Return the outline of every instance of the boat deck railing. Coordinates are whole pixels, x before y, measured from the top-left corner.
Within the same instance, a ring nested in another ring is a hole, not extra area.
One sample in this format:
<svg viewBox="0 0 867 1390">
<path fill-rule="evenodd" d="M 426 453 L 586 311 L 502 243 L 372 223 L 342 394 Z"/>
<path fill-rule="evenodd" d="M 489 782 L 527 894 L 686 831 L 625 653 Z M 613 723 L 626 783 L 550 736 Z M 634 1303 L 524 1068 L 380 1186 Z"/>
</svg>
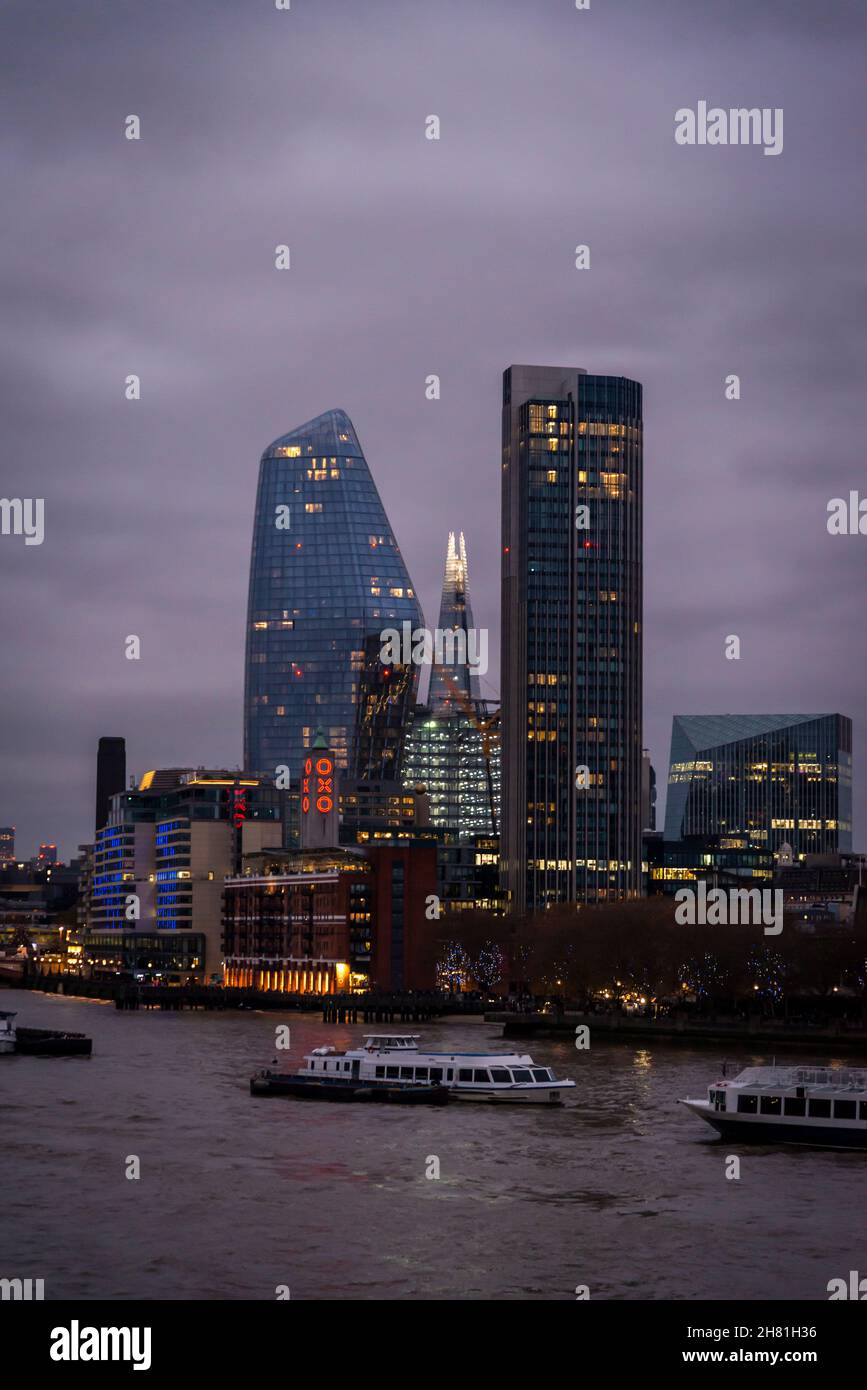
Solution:
<svg viewBox="0 0 867 1390">
<path fill-rule="evenodd" d="M 796 1067 L 783 1068 L 775 1067 L 756 1067 L 744 1069 L 735 1079 L 737 1084 L 758 1087 L 788 1088 L 802 1086 L 827 1089 L 831 1091 L 846 1090 L 867 1091 L 867 1069 L 816 1067 Z"/>
</svg>

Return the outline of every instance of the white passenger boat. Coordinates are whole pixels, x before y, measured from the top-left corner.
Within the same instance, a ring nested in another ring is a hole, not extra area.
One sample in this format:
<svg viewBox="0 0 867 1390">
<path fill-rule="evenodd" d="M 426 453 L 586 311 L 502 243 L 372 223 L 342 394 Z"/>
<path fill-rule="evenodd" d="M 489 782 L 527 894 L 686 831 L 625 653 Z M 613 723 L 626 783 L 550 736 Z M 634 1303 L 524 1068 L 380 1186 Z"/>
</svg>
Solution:
<svg viewBox="0 0 867 1390">
<path fill-rule="evenodd" d="M 748 1067 L 731 1080 L 720 1079 L 709 1086 L 707 1099 L 685 1099 L 680 1102 L 716 1129 L 724 1139 L 765 1144 L 786 1143 L 828 1147 L 867 1148 L 867 1070 L 836 1067 L 770 1067 Z"/>
<path fill-rule="evenodd" d="M 295 1076 L 349 1080 L 375 1087 L 426 1086 L 447 1089 L 451 1099 L 502 1103 L 560 1105 L 566 1092 L 574 1087 L 574 1081 L 557 1079 L 549 1068 L 537 1065 L 529 1055 L 513 1053 L 436 1053 L 418 1051 L 418 1035 L 366 1034 L 362 1047 L 339 1052 L 329 1047 L 317 1048 L 305 1058 L 306 1068 Z"/>
</svg>

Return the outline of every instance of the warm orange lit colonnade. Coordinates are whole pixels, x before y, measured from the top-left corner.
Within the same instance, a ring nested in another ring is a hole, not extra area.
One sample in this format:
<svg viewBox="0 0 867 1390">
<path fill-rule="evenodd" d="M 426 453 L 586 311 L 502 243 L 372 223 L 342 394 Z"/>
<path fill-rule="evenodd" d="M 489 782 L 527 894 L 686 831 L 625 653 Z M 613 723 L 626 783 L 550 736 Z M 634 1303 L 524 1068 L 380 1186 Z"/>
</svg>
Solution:
<svg viewBox="0 0 867 1390">
<path fill-rule="evenodd" d="M 348 963 L 330 960 L 266 962 L 236 958 L 227 960 L 224 965 L 224 985 L 228 987 L 292 993 L 331 994 L 343 991 L 348 984 L 350 971 Z"/>
</svg>

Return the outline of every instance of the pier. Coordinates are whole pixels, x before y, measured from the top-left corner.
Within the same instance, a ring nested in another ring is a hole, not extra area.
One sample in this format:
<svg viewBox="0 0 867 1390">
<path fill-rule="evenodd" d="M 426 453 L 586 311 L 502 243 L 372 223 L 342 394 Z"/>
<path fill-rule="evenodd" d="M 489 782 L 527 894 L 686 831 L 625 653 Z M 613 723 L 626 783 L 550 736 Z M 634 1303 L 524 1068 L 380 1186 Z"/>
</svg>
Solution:
<svg viewBox="0 0 867 1390">
<path fill-rule="evenodd" d="M 482 1001 L 458 995 L 431 993 L 395 993 L 366 995 L 297 993 L 255 990 L 251 988 L 196 985 L 153 985 L 107 979 L 88 979 L 73 975 L 28 973 L 17 987 L 73 997 L 113 1001 L 119 1011 L 153 1010 L 174 1011 L 193 1009 L 208 1011 L 252 1010 L 321 1012 L 323 1024 L 341 1024 L 362 1022 L 366 1024 L 423 1023 L 446 1014 L 481 1015 L 485 1007 Z"/>
<path fill-rule="evenodd" d="M 830 1020 L 822 1026 L 756 1016 L 739 1020 L 665 1015 L 655 1018 L 614 1013 L 565 1013 L 561 1017 L 536 1013 L 518 1014 L 508 1011 L 487 1011 L 484 1022 L 503 1025 L 503 1038 L 543 1038 L 562 1039 L 574 1035 L 579 1025 L 588 1027 L 592 1045 L 599 1042 L 625 1043 L 656 1042 L 675 1043 L 744 1046 L 758 1045 L 764 1051 L 770 1044 L 781 1054 L 788 1048 L 804 1048 L 817 1052 L 867 1052 L 867 1026 L 842 1019 Z"/>
<path fill-rule="evenodd" d="M 470 1010 L 445 996 L 435 997 L 404 995 L 362 996 L 338 996 L 330 995 L 323 998 L 323 1023 L 330 1023 L 409 1023 L 425 1023 L 446 1013 L 480 1013 L 484 1010 L 480 1004 Z"/>
</svg>

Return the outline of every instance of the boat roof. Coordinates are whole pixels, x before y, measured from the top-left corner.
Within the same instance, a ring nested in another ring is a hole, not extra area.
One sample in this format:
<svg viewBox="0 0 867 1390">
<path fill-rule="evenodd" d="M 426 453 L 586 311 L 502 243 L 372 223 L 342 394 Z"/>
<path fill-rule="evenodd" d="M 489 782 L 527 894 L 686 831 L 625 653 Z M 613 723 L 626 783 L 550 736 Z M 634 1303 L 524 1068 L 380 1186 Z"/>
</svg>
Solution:
<svg viewBox="0 0 867 1390">
<path fill-rule="evenodd" d="M 420 1035 L 409 1035 L 389 1033 L 374 1033 L 363 1035 L 365 1041 L 416 1042 L 420 1039 Z"/>
</svg>

